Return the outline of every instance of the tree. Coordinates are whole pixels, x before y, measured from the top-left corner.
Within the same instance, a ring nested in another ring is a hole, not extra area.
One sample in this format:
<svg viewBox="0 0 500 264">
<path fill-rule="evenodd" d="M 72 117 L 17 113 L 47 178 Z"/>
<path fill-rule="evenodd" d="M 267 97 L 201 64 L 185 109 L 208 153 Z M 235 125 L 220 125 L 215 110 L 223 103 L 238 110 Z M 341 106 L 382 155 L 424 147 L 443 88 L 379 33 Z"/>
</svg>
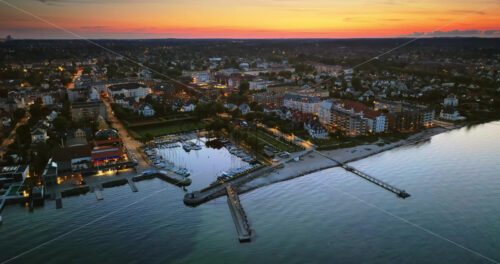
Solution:
<svg viewBox="0 0 500 264">
<path fill-rule="evenodd" d="M 20 126 L 16 129 L 17 140 L 23 144 L 25 146 L 29 146 L 31 143 L 31 133 L 29 125 L 25 124 Z"/>
<path fill-rule="evenodd" d="M 54 120 L 53 123 L 54 127 L 57 132 L 61 133 L 65 132 L 68 128 L 70 123 L 65 117 L 61 116 L 57 116 Z"/>
<path fill-rule="evenodd" d="M 242 95 L 246 93 L 249 89 L 249 83 L 246 81 L 242 81 L 239 86 L 239 94 Z"/>
<path fill-rule="evenodd" d="M 151 133 L 147 132 L 143 137 L 143 139 L 145 142 L 149 142 L 149 141 L 153 140 L 154 137 L 153 136 Z"/>
<path fill-rule="evenodd" d="M 19 108 L 15 110 L 13 114 L 14 115 L 14 119 L 16 120 L 20 120 L 21 119 L 25 116 L 26 112 L 27 111 L 23 108 Z"/>
<path fill-rule="evenodd" d="M 70 121 L 72 120 L 71 111 L 71 104 L 69 100 L 67 99 L 63 101 L 62 106 L 61 115 L 66 118 L 66 119 Z"/>
</svg>

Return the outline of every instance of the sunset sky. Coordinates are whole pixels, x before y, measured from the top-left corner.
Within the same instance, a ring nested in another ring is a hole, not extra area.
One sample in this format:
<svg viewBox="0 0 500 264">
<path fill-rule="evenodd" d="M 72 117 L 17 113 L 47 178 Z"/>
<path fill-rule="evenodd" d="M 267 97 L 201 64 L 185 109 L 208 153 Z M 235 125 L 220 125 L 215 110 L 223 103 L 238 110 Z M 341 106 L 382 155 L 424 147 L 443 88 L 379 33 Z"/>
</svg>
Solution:
<svg viewBox="0 0 500 264">
<path fill-rule="evenodd" d="M 15 38 L 75 38 L 75 37 L 5 4 L 7 2 L 86 38 L 330 38 L 398 37 L 403 36 L 467 36 L 500 37 L 500 0 L 440 0 L 352 0 L 348 1 L 326 0 L 153 0 L 0 0 L 0 38 L 10 34 Z"/>
</svg>

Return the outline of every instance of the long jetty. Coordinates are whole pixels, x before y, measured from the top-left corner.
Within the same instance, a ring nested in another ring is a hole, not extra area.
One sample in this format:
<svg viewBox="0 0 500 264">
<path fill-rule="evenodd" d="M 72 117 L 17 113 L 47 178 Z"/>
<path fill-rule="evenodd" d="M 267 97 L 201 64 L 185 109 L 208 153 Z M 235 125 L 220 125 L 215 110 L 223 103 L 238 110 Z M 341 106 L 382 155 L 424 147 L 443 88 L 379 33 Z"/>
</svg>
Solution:
<svg viewBox="0 0 500 264">
<path fill-rule="evenodd" d="M 56 209 L 61 209 L 63 206 L 62 201 L 62 197 L 61 192 L 57 192 L 55 197 L 56 205 Z"/>
<path fill-rule="evenodd" d="M 127 180 L 130 187 L 133 192 L 138 192 L 138 190 L 136 186 L 134 181 L 130 178 L 127 179 Z"/>
<path fill-rule="evenodd" d="M 408 193 L 404 190 L 391 185 L 385 182 L 367 174 L 355 168 L 348 165 L 347 164 L 334 159 L 318 151 L 314 151 L 317 153 L 328 159 L 329 159 L 337 163 L 343 168 L 348 171 L 356 175 L 377 185 L 385 189 L 394 193 L 399 197 L 404 199 L 410 197 L 410 194 Z"/>
<path fill-rule="evenodd" d="M 232 215 L 236 228 L 238 236 L 240 242 L 249 242 L 251 239 L 251 231 L 246 215 L 240 202 L 239 198 L 237 194 L 231 186 L 232 185 L 226 185 L 227 199 L 228 205 Z"/>
<path fill-rule="evenodd" d="M 0 199 L 0 215 L 5 205 L 5 199 Z M 0 216 L 0 226 L 3 222 L 3 219 L 1 215 Z"/>
<path fill-rule="evenodd" d="M 4 199 L 0 199 L 0 213 L 1 213 L 6 203 L 6 200 Z"/>
</svg>

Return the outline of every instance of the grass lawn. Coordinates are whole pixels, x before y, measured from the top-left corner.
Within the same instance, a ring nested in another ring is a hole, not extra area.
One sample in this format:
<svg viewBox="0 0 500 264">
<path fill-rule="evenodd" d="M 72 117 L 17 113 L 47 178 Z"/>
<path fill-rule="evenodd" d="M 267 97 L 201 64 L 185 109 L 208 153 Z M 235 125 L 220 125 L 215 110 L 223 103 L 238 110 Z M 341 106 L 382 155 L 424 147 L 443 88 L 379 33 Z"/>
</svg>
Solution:
<svg viewBox="0 0 500 264">
<path fill-rule="evenodd" d="M 192 121 L 190 122 L 181 122 L 178 124 L 167 124 L 163 126 L 141 127 L 133 127 L 129 128 L 133 133 L 131 134 L 137 138 L 143 138 L 148 133 L 152 135 L 153 137 L 190 131 L 195 130 L 203 129 L 205 127 L 205 123 L 201 121 Z"/>
<path fill-rule="evenodd" d="M 302 149 L 293 144 L 280 139 L 276 139 L 277 135 L 276 137 L 265 132 L 257 129 L 256 134 L 261 142 L 261 143 L 266 145 L 270 145 L 280 151 L 281 151 L 293 152 L 298 151 Z M 255 131 L 251 131 L 251 133 L 255 133 Z"/>
</svg>

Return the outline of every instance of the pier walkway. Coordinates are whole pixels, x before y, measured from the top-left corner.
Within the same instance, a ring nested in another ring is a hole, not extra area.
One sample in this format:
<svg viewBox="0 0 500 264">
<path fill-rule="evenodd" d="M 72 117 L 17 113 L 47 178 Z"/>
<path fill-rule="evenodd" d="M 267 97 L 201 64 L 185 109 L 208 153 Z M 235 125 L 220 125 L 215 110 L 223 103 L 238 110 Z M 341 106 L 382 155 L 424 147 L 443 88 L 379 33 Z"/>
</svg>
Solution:
<svg viewBox="0 0 500 264">
<path fill-rule="evenodd" d="M 56 205 L 56 209 L 61 209 L 63 207 L 62 200 L 62 196 L 61 192 L 57 192 L 55 197 Z"/>
<path fill-rule="evenodd" d="M 134 180 L 133 182 L 132 178 L 127 178 L 128 183 L 130 187 L 133 192 L 138 192 L 138 190 L 136 186 Z"/>
<path fill-rule="evenodd" d="M 1 213 L 5 205 L 6 201 L 6 199 L 2 199 L 4 198 L 0 199 L 0 213 Z"/>
<path fill-rule="evenodd" d="M 335 162 L 341 166 L 341 167 L 350 172 L 383 188 L 394 193 L 399 197 L 404 199 L 409 197 L 411 195 L 410 194 L 406 192 L 406 191 L 393 186 L 387 183 L 376 178 L 356 169 L 356 168 L 350 166 L 342 162 L 336 160 L 320 152 L 315 150 L 315 152 L 322 156 Z"/>
<path fill-rule="evenodd" d="M 241 204 L 238 196 L 234 189 L 233 189 L 230 184 L 226 185 L 227 199 L 228 205 L 230 210 L 237 230 L 238 236 L 240 242 L 249 242 L 251 239 L 251 230 L 245 213 Z"/>
</svg>

